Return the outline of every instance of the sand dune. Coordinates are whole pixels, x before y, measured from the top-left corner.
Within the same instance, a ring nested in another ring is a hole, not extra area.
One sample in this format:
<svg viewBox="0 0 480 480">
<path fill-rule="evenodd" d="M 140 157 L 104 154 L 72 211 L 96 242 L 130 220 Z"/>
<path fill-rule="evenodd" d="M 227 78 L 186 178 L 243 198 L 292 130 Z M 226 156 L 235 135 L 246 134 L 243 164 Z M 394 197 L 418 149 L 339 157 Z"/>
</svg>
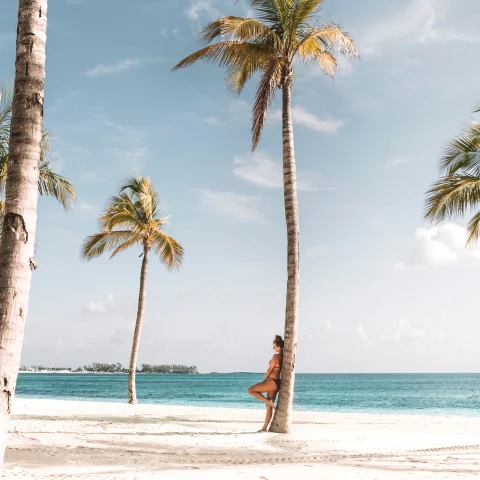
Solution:
<svg viewBox="0 0 480 480">
<path fill-rule="evenodd" d="M 480 475 L 480 418 L 395 415 L 312 413 L 295 413 L 293 434 L 285 435 L 254 433 L 262 423 L 263 410 L 248 410 L 140 405 L 134 407 L 124 404 L 17 399 L 9 434 L 4 477 L 14 479 L 152 479 L 156 478 L 204 480 L 297 479 L 387 480 L 414 479 L 470 479 Z"/>
</svg>

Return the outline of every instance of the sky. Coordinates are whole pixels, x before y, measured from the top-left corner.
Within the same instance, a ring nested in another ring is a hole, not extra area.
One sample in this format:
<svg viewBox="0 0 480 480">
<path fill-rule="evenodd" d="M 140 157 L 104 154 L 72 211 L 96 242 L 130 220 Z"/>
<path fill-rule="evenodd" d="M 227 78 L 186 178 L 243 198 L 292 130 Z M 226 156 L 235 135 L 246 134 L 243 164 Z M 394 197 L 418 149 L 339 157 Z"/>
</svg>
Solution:
<svg viewBox="0 0 480 480">
<path fill-rule="evenodd" d="M 163 213 L 172 217 L 167 232 L 185 247 L 185 262 L 178 274 L 169 272 L 157 261 L 150 261 L 145 321 L 138 363 L 178 363 L 198 366 L 201 372 L 264 371 L 269 363 L 273 335 L 283 333 L 286 279 L 286 239 L 281 172 L 281 130 L 278 99 L 274 102 L 258 152 L 250 154 L 250 124 L 256 77 L 238 98 L 227 91 L 222 70 L 206 63 L 173 73 L 172 66 L 199 47 L 196 38 L 203 24 L 224 14 L 247 15 L 247 2 L 217 0 L 49 0 L 44 126 L 53 132 L 54 168 L 74 182 L 79 196 L 75 210 L 65 213 L 53 199 L 40 198 L 37 237 L 37 269 L 34 273 L 22 359 L 24 365 L 77 366 L 95 362 L 128 362 L 136 311 L 141 260 L 138 250 L 84 262 L 78 257 L 83 239 L 97 230 L 96 220 L 106 202 L 129 175 L 148 175 L 160 194 Z M 478 372 L 480 248 L 465 248 L 465 220 L 458 219 L 433 228 L 423 220 L 425 192 L 438 175 L 438 161 L 445 143 L 461 131 L 479 100 L 480 5 L 477 0 L 324 0 L 322 19 L 339 23 L 355 40 L 361 59 L 339 58 L 339 71 L 334 81 L 314 66 L 297 65 L 292 99 L 298 176 L 301 252 L 300 314 L 297 364 L 298 372 Z M 17 0 L 3 0 L 0 18 L 0 81 L 13 82 Z"/>
</svg>

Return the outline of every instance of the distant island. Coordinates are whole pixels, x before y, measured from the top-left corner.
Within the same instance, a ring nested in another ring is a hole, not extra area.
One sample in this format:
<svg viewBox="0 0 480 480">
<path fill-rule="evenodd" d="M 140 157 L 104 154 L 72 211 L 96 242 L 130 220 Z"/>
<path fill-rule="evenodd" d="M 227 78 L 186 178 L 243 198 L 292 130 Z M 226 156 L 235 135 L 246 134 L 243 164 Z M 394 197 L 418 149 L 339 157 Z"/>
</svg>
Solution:
<svg viewBox="0 0 480 480">
<path fill-rule="evenodd" d="M 101 363 L 92 363 L 92 364 L 76 368 L 46 367 L 39 365 L 28 367 L 24 366 L 20 367 L 20 373 L 111 373 L 109 374 L 116 373 L 128 373 L 128 368 L 124 368 L 120 363 L 111 364 Z M 143 364 L 136 371 L 137 374 L 199 374 L 197 366 L 175 365 L 163 365 Z"/>
</svg>

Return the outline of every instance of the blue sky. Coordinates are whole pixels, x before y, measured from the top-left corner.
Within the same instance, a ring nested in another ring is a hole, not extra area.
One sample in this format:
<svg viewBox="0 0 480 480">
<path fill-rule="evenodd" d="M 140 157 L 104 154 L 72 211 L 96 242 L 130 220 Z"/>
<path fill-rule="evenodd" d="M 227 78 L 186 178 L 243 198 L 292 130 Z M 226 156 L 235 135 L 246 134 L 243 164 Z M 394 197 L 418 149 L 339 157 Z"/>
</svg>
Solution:
<svg viewBox="0 0 480 480">
<path fill-rule="evenodd" d="M 250 154 L 250 112 L 256 82 L 237 98 L 226 89 L 222 70 L 206 64 L 172 74 L 176 62 L 197 48 L 196 35 L 205 22 L 226 13 L 246 14 L 246 4 L 215 0 L 49 0 L 45 125 L 54 135 L 55 168 L 74 182 L 80 195 L 76 210 L 66 213 L 51 199 L 39 200 L 38 248 L 22 363 L 73 366 L 94 361 L 127 362 L 135 316 L 141 252 L 133 251 L 112 260 L 105 258 L 86 263 L 79 261 L 80 242 L 96 230 L 96 216 L 124 178 L 132 174 L 149 175 L 161 195 L 164 213 L 172 216 L 168 232 L 186 247 L 185 263 L 179 274 L 170 274 L 159 263 L 151 262 L 145 324 L 139 363 L 195 363 L 202 371 L 263 370 L 271 352 L 271 338 L 283 331 L 286 263 L 286 246 L 280 171 L 281 143 L 278 103 L 274 104 L 258 153 Z M 461 220 L 432 229 L 422 221 L 424 193 L 437 174 L 437 161 L 444 146 L 472 116 L 471 111 L 480 98 L 478 61 L 480 9 L 477 0 L 368 0 L 324 0 L 323 19 L 341 23 L 356 41 L 362 60 L 340 59 L 340 69 L 334 82 L 314 67 L 297 66 L 293 97 L 296 151 L 299 176 L 302 266 L 298 369 L 304 372 L 476 371 L 477 345 L 480 334 L 476 297 L 480 266 L 480 249 L 463 249 L 465 234 Z M 0 19 L 0 81 L 13 81 L 17 0 L 5 0 Z"/>
</svg>

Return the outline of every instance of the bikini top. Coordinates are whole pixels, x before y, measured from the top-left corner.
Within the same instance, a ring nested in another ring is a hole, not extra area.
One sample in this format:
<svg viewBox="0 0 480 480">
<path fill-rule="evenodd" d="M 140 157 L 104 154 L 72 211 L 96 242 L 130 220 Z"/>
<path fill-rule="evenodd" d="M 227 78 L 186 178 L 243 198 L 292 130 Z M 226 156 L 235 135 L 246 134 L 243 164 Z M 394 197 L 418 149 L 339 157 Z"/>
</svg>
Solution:
<svg viewBox="0 0 480 480">
<path fill-rule="evenodd" d="M 280 370 L 281 368 L 281 361 L 280 364 L 276 364 L 273 368 L 273 370 L 278 369 Z M 282 359 L 283 361 L 283 358 Z"/>
</svg>

